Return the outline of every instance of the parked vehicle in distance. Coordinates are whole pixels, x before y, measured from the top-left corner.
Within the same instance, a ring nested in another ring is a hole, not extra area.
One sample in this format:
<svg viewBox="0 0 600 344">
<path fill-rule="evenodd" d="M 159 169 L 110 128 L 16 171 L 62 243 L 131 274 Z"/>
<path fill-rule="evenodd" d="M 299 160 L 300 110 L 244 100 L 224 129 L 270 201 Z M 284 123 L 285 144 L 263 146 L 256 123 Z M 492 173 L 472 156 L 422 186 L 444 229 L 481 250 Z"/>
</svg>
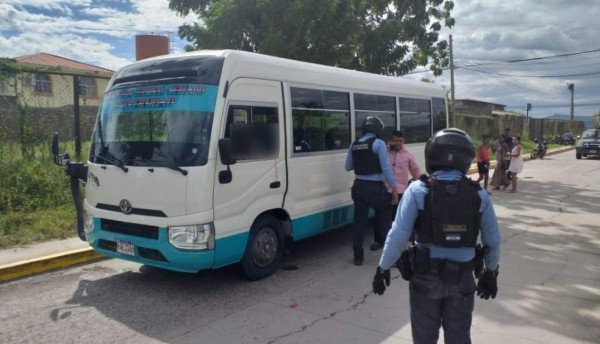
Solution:
<svg viewBox="0 0 600 344">
<path fill-rule="evenodd" d="M 577 138 L 579 138 L 579 142 L 576 147 L 576 159 L 581 159 L 581 157 L 594 156 L 600 156 L 600 127 L 595 129 L 588 129 L 584 131 L 582 135 Z"/>
<path fill-rule="evenodd" d="M 567 145 L 574 145 L 576 140 L 572 133 L 567 131 L 567 132 L 564 133 L 562 137 L 562 144 Z"/>
<path fill-rule="evenodd" d="M 545 139 L 538 140 L 536 137 L 533 141 L 537 144 L 531 152 L 530 155 L 531 159 L 535 159 L 539 157 L 541 159 L 543 159 L 547 152 L 548 145 L 548 141 Z"/>
<path fill-rule="evenodd" d="M 571 133 L 567 131 L 562 135 L 555 135 L 553 139 L 552 137 L 552 143 L 554 144 L 567 145 L 574 145 L 575 143 L 575 139 Z"/>
</svg>

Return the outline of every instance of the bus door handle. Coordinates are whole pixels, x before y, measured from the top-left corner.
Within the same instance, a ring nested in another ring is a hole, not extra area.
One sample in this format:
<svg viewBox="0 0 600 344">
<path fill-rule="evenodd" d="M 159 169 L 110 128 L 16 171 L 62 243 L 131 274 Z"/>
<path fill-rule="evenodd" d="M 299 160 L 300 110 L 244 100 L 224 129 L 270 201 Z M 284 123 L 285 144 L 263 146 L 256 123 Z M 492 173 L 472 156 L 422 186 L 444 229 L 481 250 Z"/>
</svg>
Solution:
<svg viewBox="0 0 600 344">
<path fill-rule="evenodd" d="M 282 184 L 278 181 L 277 181 L 270 183 L 270 188 L 273 189 L 279 188 L 281 185 Z"/>
</svg>

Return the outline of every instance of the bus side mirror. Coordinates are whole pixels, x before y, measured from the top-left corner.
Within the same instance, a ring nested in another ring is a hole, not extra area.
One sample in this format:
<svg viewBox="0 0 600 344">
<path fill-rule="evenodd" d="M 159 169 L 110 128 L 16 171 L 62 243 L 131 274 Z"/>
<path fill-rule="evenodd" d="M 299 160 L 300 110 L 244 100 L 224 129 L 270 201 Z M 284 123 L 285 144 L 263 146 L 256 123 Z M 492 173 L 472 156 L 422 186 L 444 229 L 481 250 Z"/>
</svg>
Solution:
<svg viewBox="0 0 600 344">
<path fill-rule="evenodd" d="M 58 132 L 55 132 L 53 136 L 52 143 L 52 148 L 53 160 L 56 165 L 68 165 L 70 162 L 70 157 L 68 153 L 64 153 L 61 157 L 58 152 L 59 146 L 59 137 Z"/>
<path fill-rule="evenodd" d="M 231 147 L 231 143 L 230 139 L 226 138 L 224 138 L 219 140 L 219 152 L 220 160 L 223 165 L 231 165 L 235 164 L 237 160 L 233 158 L 232 157 Z"/>
</svg>

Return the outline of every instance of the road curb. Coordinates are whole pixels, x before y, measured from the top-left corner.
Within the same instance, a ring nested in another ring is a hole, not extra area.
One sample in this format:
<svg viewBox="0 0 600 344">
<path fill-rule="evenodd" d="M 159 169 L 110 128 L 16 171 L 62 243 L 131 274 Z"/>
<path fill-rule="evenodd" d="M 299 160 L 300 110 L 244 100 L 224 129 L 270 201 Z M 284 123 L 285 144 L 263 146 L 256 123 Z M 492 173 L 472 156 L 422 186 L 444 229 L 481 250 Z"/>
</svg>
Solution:
<svg viewBox="0 0 600 344">
<path fill-rule="evenodd" d="M 0 266 L 0 282 L 5 282 L 33 275 L 76 265 L 100 260 L 108 258 L 97 253 L 90 247 L 55 254 L 33 259 L 13 263 Z"/>
<path fill-rule="evenodd" d="M 0 282 L 5 282 L 41 273 L 68 267 L 80 264 L 88 263 L 109 258 L 96 253 L 91 247 L 89 247 L 46 256 L 0 266 Z M 555 154 L 575 149 L 575 146 L 567 146 L 553 149 L 548 151 L 547 155 Z M 469 168 L 468 174 L 478 173 L 476 163 Z M 496 162 L 495 160 L 491 162 L 490 168 L 496 168 Z M 531 159 L 529 153 L 523 158 L 526 161 Z"/>
</svg>

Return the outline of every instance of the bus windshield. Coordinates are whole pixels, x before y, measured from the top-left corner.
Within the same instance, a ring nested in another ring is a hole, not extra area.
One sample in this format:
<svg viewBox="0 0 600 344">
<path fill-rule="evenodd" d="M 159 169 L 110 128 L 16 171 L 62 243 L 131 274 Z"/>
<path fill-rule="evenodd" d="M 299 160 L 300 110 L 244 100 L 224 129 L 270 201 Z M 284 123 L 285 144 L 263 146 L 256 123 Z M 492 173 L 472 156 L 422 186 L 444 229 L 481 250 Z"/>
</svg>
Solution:
<svg viewBox="0 0 600 344">
<path fill-rule="evenodd" d="M 111 164 L 119 166 L 149 166 L 177 168 L 187 166 L 199 166 L 206 165 L 217 92 L 217 87 L 212 85 L 187 84 L 164 84 L 144 86 L 115 88 L 105 94 L 96 122 L 92 139 L 89 161 L 94 163 Z"/>
</svg>

